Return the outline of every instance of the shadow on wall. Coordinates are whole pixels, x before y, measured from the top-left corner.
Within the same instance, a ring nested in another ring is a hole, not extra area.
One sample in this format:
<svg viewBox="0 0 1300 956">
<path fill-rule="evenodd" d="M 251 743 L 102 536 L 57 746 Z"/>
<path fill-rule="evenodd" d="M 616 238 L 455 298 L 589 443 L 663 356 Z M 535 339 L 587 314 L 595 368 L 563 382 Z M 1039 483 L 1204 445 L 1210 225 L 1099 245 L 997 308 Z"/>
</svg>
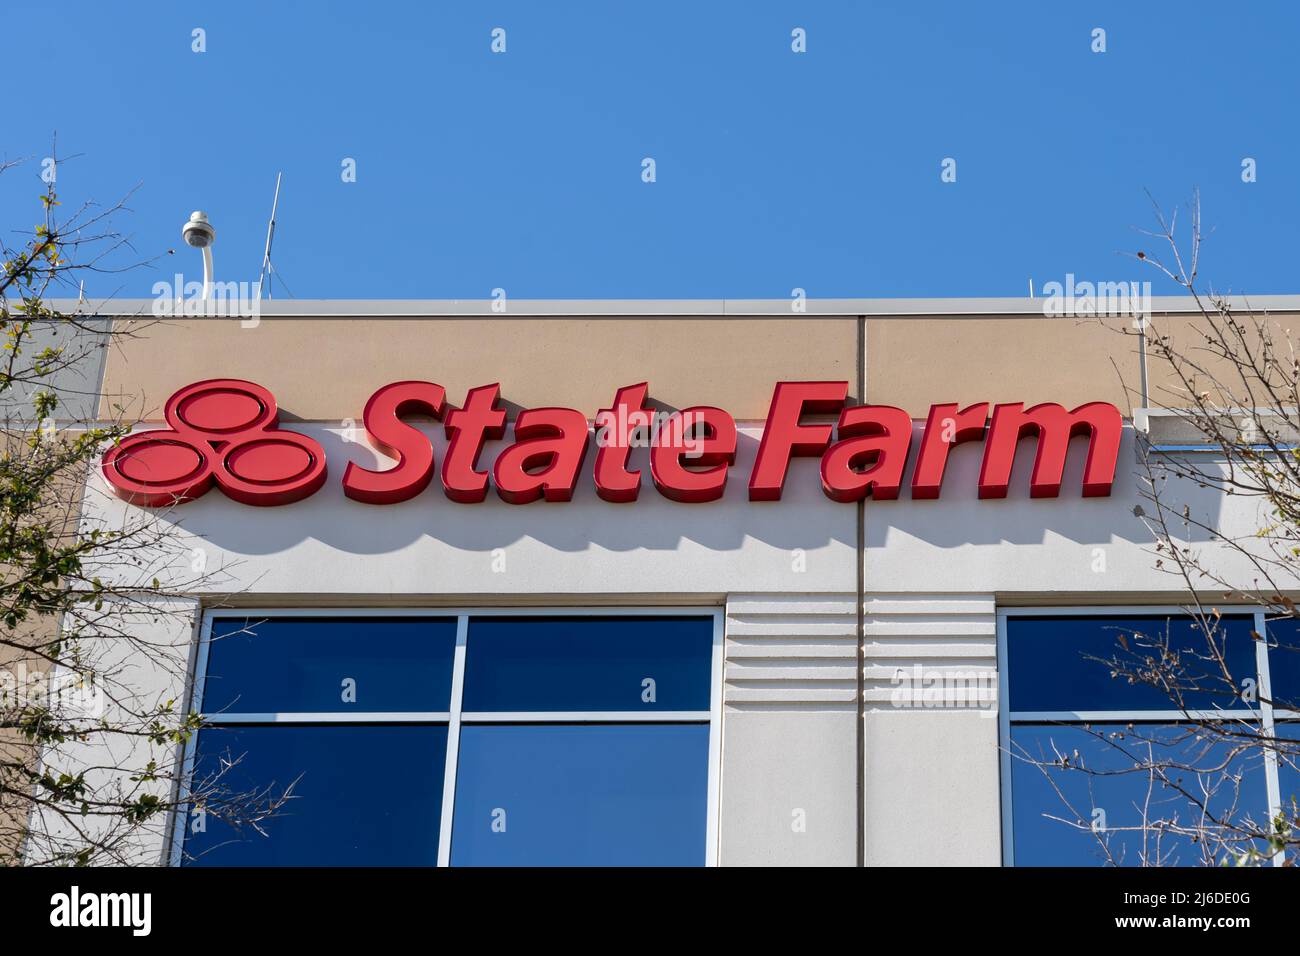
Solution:
<svg viewBox="0 0 1300 956">
<path fill-rule="evenodd" d="M 821 492 L 816 459 L 796 460 L 781 502 L 748 502 L 747 475 L 758 449 L 758 435 L 751 429 L 738 434 L 737 466 L 732 467 L 722 501 L 691 506 L 664 499 L 652 485 L 646 449 L 634 449 L 629 466 L 642 471 L 642 489 L 637 502 L 614 505 L 597 497 L 591 475 L 596 448 L 590 447 L 571 503 L 538 501 L 525 505 L 508 505 L 491 490 L 482 504 L 460 504 L 445 498 L 436 475 L 428 488 L 413 499 L 394 505 L 370 505 L 346 499 L 341 483 L 347 461 L 378 469 L 385 462 L 366 445 L 345 441 L 338 430 L 300 424 L 293 429 L 318 439 L 325 451 L 330 473 L 324 487 L 312 497 L 294 504 L 272 508 L 247 507 L 231 501 L 214 489 L 199 499 L 173 509 L 169 516 L 177 525 L 233 554 L 268 555 L 312 539 L 344 552 L 361 555 L 389 554 L 427 537 L 463 551 L 484 552 L 530 538 L 558 551 L 577 553 L 597 547 L 616 552 L 640 550 L 674 552 L 686 541 L 715 552 L 736 551 L 749 538 L 783 551 L 838 546 L 856 548 L 855 508 L 830 501 Z M 478 467 L 482 471 L 510 441 L 486 442 Z M 431 426 L 420 430 L 433 434 L 438 465 L 445 455 L 446 439 Z"/>
<path fill-rule="evenodd" d="M 25 413 L 29 411 L 32 398 L 37 391 L 53 391 L 59 400 L 55 416 L 56 420 L 82 422 L 95 420 L 99 413 L 99 384 L 108 346 L 108 320 L 79 317 L 80 327 L 60 322 L 34 321 L 23 349 L 28 359 L 47 349 L 63 349 L 62 365 L 38 381 L 16 383 L 7 397 L 11 406 L 22 408 Z"/>
<path fill-rule="evenodd" d="M 983 451 L 983 443 L 973 442 L 956 446 L 950 454 L 940 500 L 911 501 L 904 492 L 898 501 L 867 503 L 866 547 L 885 547 L 891 536 L 902 533 L 943 549 L 967 545 L 1042 544 L 1052 535 L 1080 545 L 1099 545 L 1118 540 L 1144 546 L 1154 544 L 1154 538 L 1134 511 L 1140 504 L 1148 514 L 1154 507 L 1141 497 L 1143 479 L 1133 430 L 1126 426 L 1119 454 L 1114 484 L 1109 498 L 1082 498 L 1082 475 L 1088 447 L 1087 437 L 1075 437 L 1071 442 L 1059 498 L 1031 499 L 1028 482 L 1034 465 L 1035 442 L 1027 438 L 1020 443 L 1006 499 L 978 500 L 978 480 Z M 1222 525 L 1224 496 L 1190 481 L 1170 482 L 1161 497 L 1188 508 L 1197 519 L 1215 527 Z M 907 476 L 909 482 L 922 429 L 916 428 Z M 1209 540 L 1205 533 L 1190 535 L 1189 540 Z"/>
</svg>

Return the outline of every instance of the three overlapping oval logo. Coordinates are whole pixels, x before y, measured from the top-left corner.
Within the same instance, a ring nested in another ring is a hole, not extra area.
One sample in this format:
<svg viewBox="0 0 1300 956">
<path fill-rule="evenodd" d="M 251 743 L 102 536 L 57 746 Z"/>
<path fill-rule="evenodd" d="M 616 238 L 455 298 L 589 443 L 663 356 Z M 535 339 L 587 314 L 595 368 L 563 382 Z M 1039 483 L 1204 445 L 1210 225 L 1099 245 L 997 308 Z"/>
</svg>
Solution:
<svg viewBox="0 0 1300 956">
<path fill-rule="evenodd" d="M 226 496 L 249 505 L 270 506 L 292 503 L 314 494 L 326 481 L 326 459 L 321 445 L 309 436 L 278 428 L 278 410 L 273 394 L 262 386 L 243 380 L 219 379 L 197 382 L 174 393 L 165 405 L 164 416 L 169 428 L 133 433 L 104 454 L 103 474 L 117 495 L 130 503 L 153 508 L 177 504 L 200 497 L 215 484 Z"/>
</svg>

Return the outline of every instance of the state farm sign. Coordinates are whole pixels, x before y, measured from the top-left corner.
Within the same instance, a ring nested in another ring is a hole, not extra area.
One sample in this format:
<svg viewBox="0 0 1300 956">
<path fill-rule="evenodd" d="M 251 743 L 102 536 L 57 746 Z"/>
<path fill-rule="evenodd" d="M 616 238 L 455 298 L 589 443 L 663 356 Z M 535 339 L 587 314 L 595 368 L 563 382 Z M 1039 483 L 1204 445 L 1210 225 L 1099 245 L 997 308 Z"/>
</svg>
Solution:
<svg viewBox="0 0 1300 956">
<path fill-rule="evenodd" d="M 348 463 L 341 480 L 347 497 L 372 504 L 395 504 L 420 494 L 432 481 L 436 462 L 432 440 L 405 419 L 419 414 L 443 421 L 449 441 L 439 474 L 445 495 L 458 503 L 482 502 L 491 485 L 501 499 L 513 504 L 571 500 L 594 430 L 580 410 L 551 407 L 525 409 L 514 420 L 513 440 L 487 469 L 478 462 L 486 442 L 506 436 L 506 412 L 499 404 L 499 384 L 472 388 L 459 409 L 447 405 L 444 387 L 429 382 L 403 381 L 380 388 L 365 405 L 364 425 L 372 445 L 397 463 L 379 471 Z M 116 495 L 134 504 L 156 508 L 193 500 L 215 486 L 229 497 L 254 506 L 289 504 L 314 494 L 327 480 L 326 454 L 313 438 L 279 427 L 276 400 L 266 388 L 244 380 L 201 381 L 175 392 L 165 405 L 166 429 L 137 432 L 104 453 L 102 471 Z M 747 489 L 751 501 L 779 501 L 792 457 L 819 457 L 822 489 L 832 500 L 897 499 L 913 438 L 913 422 L 902 408 L 874 405 L 845 406 L 849 383 L 842 381 L 777 382 Z M 1110 403 L 1091 402 L 1069 411 L 1057 404 L 1034 405 L 985 403 L 932 405 L 922 434 L 909 492 L 914 500 L 939 498 L 950 448 L 963 442 L 985 441 L 977 491 L 982 499 L 1005 498 L 1018 442 L 1026 436 L 1038 439 L 1030 486 L 1032 498 L 1058 496 L 1069 442 L 1076 434 L 1090 437 L 1082 485 L 1084 498 L 1110 495 L 1123 428 L 1121 412 Z M 641 473 L 628 465 L 639 434 L 648 446 L 651 480 L 660 495 L 691 504 L 722 497 L 737 448 L 736 420 L 720 407 L 696 406 L 662 417 L 647 407 L 647 383 L 619 388 L 611 407 L 597 414 L 593 476 L 598 496 L 610 502 L 635 502 L 641 490 Z"/>
</svg>

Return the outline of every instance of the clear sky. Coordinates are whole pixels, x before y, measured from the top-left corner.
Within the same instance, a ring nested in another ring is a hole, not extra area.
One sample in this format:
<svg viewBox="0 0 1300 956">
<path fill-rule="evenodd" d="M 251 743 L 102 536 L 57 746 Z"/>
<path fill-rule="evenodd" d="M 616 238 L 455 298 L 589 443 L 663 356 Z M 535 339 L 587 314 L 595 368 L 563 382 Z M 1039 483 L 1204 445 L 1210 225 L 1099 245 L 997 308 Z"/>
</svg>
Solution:
<svg viewBox="0 0 1300 956">
<path fill-rule="evenodd" d="M 735 2 L 222 2 L 93 2 L 15 4 L 5 12 L 6 111 L 0 157 L 32 159 L 0 177 L 0 228 L 10 233 L 37 221 L 40 161 L 58 135 L 59 188 L 68 207 L 86 198 L 109 203 L 139 183 L 122 226 L 140 259 L 176 250 L 153 267 L 91 280 L 90 293 L 141 296 L 179 268 L 197 279 L 201 261 L 178 234 L 191 209 L 207 209 L 217 230 L 216 278 L 255 281 L 277 172 L 285 175 L 273 260 L 296 298 L 488 298 L 498 286 L 512 298 L 786 298 L 799 286 L 811 297 L 1027 295 L 1028 281 L 1155 279 L 1154 271 L 1121 254 L 1150 244 L 1133 230 L 1151 226 L 1150 194 L 1171 209 L 1200 189 L 1208 240 L 1202 275 L 1220 291 L 1300 294 L 1296 257 L 1300 212 L 1300 74 L 1296 68 L 1300 4 L 1288 2 Z M 944 158 L 956 160 L 956 182 L 940 180 Z M 794 29 L 806 30 L 806 53 L 792 51 Z M 1245 158 L 1255 159 L 1256 182 L 1241 181 Z M 1105 29 L 1105 53 L 1093 52 L 1093 28 Z M 496 27 L 505 29 L 505 53 L 490 49 Z M 344 159 L 356 160 L 356 182 L 343 182 Z M 195 28 L 205 29 L 206 52 L 193 52 Z M 643 182 L 644 158 L 654 158 L 655 183 Z"/>
</svg>

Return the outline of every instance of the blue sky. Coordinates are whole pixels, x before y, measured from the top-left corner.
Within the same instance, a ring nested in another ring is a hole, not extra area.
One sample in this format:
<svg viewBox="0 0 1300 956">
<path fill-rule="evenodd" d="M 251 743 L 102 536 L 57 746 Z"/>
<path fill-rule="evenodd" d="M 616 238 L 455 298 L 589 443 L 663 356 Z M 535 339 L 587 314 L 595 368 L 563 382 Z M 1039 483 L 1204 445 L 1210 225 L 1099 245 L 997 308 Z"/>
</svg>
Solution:
<svg viewBox="0 0 1300 956">
<path fill-rule="evenodd" d="M 200 259 L 178 236 L 190 209 L 207 209 L 217 230 L 216 278 L 255 281 L 277 170 L 285 172 L 274 258 L 287 287 L 299 298 L 486 298 L 499 286 L 512 298 L 787 297 L 799 286 L 811 297 L 1026 295 L 1029 281 L 1155 279 L 1154 271 L 1121 254 L 1150 244 L 1133 230 L 1152 225 L 1146 190 L 1171 209 L 1200 189 L 1207 230 L 1203 278 L 1221 292 L 1300 293 L 1295 264 L 1300 207 L 1295 39 L 1300 33 L 1300 6 L 1293 3 L 675 2 L 169 2 L 61 2 L 58 17 L 26 4 L 6 12 L 9 102 L 0 157 L 33 159 L 0 177 L 0 228 L 8 233 L 35 223 L 41 159 L 58 133 L 60 184 L 66 206 L 87 198 L 108 203 L 140 183 L 121 225 L 141 259 L 176 250 L 150 268 L 89 280 L 91 294 L 144 295 L 179 268 L 197 279 Z M 791 52 L 791 30 L 807 30 L 807 53 Z M 957 182 L 941 183 L 941 161 L 957 160 Z M 506 29 L 506 53 L 490 52 L 494 27 Z M 1243 158 L 1257 160 L 1257 182 L 1242 183 Z M 1091 52 L 1093 28 L 1106 29 L 1106 53 Z M 341 162 L 356 159 L 357 182 L 342 182 Z M 206 53 L 192 52 L 192 29 L 206 30 Z M 643 158 L 656 160 L 656 182 L 642 182 Z"/>
</svg>

